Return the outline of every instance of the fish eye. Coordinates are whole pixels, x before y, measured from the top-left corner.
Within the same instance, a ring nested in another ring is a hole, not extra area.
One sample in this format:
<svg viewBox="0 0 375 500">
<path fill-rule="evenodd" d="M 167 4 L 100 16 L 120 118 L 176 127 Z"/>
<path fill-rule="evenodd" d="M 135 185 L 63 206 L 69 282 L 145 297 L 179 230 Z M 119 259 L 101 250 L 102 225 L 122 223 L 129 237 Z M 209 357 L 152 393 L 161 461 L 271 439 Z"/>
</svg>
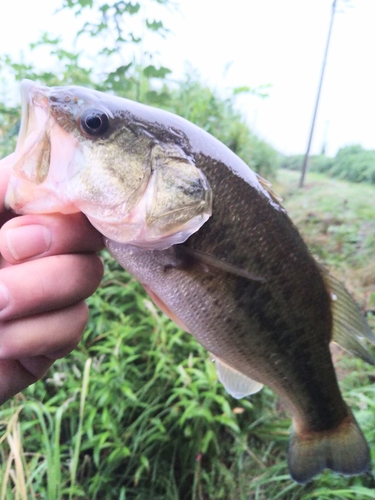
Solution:
<svg viewBox="0 0 375 500">
<path fill-rule="evenodd" d="M 88 135 L 95 136 L 101 135 L 106 132 L 109 126 L 109 119 L 107 115 L 103 112 L 99 110 L 87 110 L 82 116 L 80 122 L 80 126 L 82 131 Z"/>
</svg>

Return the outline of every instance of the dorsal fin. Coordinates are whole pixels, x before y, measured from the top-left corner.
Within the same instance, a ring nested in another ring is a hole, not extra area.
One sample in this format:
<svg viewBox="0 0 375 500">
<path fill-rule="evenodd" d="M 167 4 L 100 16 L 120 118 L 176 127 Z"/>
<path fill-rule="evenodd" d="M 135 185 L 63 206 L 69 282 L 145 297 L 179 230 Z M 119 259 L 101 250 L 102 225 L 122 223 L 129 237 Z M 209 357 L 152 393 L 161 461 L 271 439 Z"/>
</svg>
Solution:
<svg viewBox="0 0 375 500">
<path fill-rule="evenodd" d="M 357 356 L 372 365 L 375 365 L 375 359 L 366 346 L 366 341 L 375 345 L 375 337 L 359 307 L 346 289 L 343 284 L 323 269 L 323 275 L 326 280 L 332 299 L 333 327 L 333 332 L 332 341 L 336 343 L 345 350 Z"/>
<path fill-rule="evenodd" d="M 256 174 L 257 179 L 258 181 L 261 185 L 269 194 L 273 200 L 279 204 L 282 202 L 282 198 L 278 194 L 273 191 L 272 187 L 272 183 L 262 177 L 258 174 Z"/>
<path fill-rule="evenodd" d="M 223 384 L 228 393 L 234 398 L 239 399 L 255 393 L 262 389 L 264 385 L 244 375 L 227 364 L 217 357 L 212 355 L 216 365 L 216 368 L 219 381 Z"/>
</svg>

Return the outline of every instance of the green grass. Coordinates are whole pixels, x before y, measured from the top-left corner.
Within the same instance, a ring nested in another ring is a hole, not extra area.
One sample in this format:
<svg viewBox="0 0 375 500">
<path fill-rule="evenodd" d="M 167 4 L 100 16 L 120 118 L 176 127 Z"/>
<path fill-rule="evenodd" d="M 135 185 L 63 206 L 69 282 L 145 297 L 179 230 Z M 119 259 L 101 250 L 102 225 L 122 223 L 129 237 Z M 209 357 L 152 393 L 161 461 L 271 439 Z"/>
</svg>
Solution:
<svg viewBox="0 0 375 500">
<path fill-rule="evenodd" d="M 354 184 L 325 177 L 321 174 L 309 174 L 308 181 L 303 190 L 297 189 L 297 184 L 299 175 L 295 172 L 281 170 L 278 178 L 281 185 L 281 194 L 285 199 L 283 203 L 293 220 L 316 255 L 327 263 L 337 266 L 342 263 L 346 266 L 359 267 L 368 264 L 368 260 L 375 248 L 375 189 L 373 185 L 359 184 Z"/>
<path fill-rule="evenodd" d="M 84 340 L 73 354 L 56 363 L 46 378 L 4 405 L 0 411 L 0 499 L 112 500 L 288 500 L 374 498 L 375 481 L 371 474 L 352 478 L 341 478 L 328 471 L 303 488 L 290 480 L 285 459 L 291 422 L 277 397 L 267 388 L 250 398 L 237 401 L 230 397 L 217 381 L 214 366 L 204 349 L 157 310 L 140 286 L 108 256 L 104 256 L 106 271 L 102 286 L 89 301 L 91 313 Z M 370 272 L 374 254 L 375 187 L 355 185 L 309 174 L 306 188 L 300 192 L 296 187 L 298 175 L 281 171 L 276 189 L 284 198 L 284 203 L 317 257 L 346 282 L 364 308 L 372 310 L 375 292 L 374 273 Z M 375 454 L 375 391 L 373 370 L 362 362 L 336 351 L 335 357 L 342 390 Z"/>
</svg>

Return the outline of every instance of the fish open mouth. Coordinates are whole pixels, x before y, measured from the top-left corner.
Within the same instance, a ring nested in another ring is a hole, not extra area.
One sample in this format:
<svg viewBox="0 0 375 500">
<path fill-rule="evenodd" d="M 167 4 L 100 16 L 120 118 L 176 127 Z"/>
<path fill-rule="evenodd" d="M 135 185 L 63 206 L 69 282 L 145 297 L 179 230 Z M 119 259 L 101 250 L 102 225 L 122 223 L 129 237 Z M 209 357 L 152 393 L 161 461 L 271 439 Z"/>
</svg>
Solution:
<svg viewBox="0 0 375 500">
<path fill-rule="evenodd" d="M 62 167 L 63 162 L 68 163 L 74 148 L 74 144 L 69 148 L 66 144 L 70 146 L 70 142 L 65 143 L 65 147 L 59 147 L 58 136 L 64 133 L 50 114 L 49 88 L 36 84 L 29 80 L 23 80 L 21 84 L 21 101 L 22 105 L 21 124 L 14 156 L 12 172 L 5 199 L 5 208 L 13 210 L 17 213 L 50 213 L 57 212 L 68 213 L 77 212 L 78 210 L 61 202 L 57 196 L 58 184 L 62 179 L 65 171 Z M 60 158 L 61 162 L 55 160 Z"/>
<path fill-rule="evenodd" d="M 49 120 L 49 105 L 45 90 L 43 87 L 38 86 L 29 80 L 23 80 L 21 87 L 21 98 L 22 108 L 21 125 L 15 153 L 16 153 L 16 162 L 14 169 L 20 177 L 25 178 L 34 183 L 40 184 L 46 177 L 49 171 L 51 146 L 50 142 L 48 122 Z"/>
</svg>

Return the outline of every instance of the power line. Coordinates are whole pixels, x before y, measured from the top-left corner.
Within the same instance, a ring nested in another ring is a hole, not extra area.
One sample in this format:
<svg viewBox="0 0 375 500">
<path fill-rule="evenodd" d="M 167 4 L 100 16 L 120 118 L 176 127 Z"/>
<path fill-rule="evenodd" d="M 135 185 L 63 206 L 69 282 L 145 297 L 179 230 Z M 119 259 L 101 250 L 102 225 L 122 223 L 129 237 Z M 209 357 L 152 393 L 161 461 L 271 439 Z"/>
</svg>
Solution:
<svg viewBox="0 0 375 500">
<path fill-rule="evenodd" d="M 333 0 L 332 6 L 332 10 L 330 23 L 324 56 L 322 66 L 319 85 L 316 99 L 312 122 L 311 125 L 308 143 L 303 163 L 299 187 L 303 187 L 308 166 L 310 150 L 314 131 L 315 124 L 320 97 L 323 81 L 327 58 L 330 42 L 334 17 L 335 16 L 337 0 Z"/>
</svg>

